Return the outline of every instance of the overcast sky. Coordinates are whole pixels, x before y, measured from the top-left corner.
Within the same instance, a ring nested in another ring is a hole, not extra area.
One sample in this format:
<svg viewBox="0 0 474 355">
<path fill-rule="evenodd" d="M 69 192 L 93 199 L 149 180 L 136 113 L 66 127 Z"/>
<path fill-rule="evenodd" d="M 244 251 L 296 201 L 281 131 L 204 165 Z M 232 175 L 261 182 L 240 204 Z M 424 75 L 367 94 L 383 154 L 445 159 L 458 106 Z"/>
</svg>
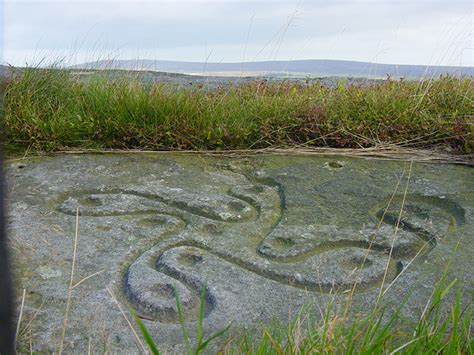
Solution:
<svg viewBox="0 0 474 355">
<path fill-rule="evenodd" d="M 25 1 L 3 0 L 2 38 L 3 61 L 16 65 L 35 64 L 44 58 L 49 62 L 63 58 L 69 65 L 99 59 L 153 59 L 194 61 L 233 62 L 262 60 L 339 59 L 401 64 L 458 65 L 473 66 L 474 47 L 473 38 L 473 6 L 471 1 L 382 0 L 328 1 L 311 0 L 281 1 L 256 0 L 252 1 L 124 1 Z"/>
</svg>

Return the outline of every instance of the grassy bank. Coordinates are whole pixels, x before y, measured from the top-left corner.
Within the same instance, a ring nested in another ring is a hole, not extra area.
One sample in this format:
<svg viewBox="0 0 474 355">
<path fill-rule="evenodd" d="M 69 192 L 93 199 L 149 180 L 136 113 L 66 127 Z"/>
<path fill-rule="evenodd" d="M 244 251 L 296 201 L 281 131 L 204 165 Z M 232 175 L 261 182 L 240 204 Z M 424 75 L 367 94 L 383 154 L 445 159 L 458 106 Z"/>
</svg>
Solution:
<svg viewBox="0 0 474 355">
<path fill-rule="evenodd" d="M 83 82 L 74 73 L 64 70 L 40 70 L 27 68 L 19 75 L 8 79 L 4 86 L 4 126 L 8 150 L 23 150 L 28 148 L 41 151 L 50 151 L 74 148 L 104 148 L 160 150 L 243 149 L 274 147 L 315 146 L 356 148 L 395 144 L 406 147 L 432 147 L 439 144 L 449 146 L 459 152 L 470 152 L 473 147 L 473 123 L 472 106 L 474 98 L 474 82 L 470 79 L 459 79 L 451 77 L 415 82 L 392 80 L 364 85 L 347 85 L 342 81 L 336 87 L 290 82 L 268 83 L 264 81 L 256 81 L 229 88 L 220 88 L 211 91 L 204 88 L 180 89 L 164 84 L 149 84 L 128 79 L 106 79 L 98 75 Z"/>
<path fill-rule="evenodd" d="M 402 316 L 407 300 L 401 300 L 401 305 L 389 316 L 384 305 L 376 305 L 373 310 L 364 316 L 355 316 L 333 311 L 330 303 L 325 311 L 303 307 L 292 320 L 285 324 L 277 321 L 271 326 L 265 326 L 236 335 L 227 334 L 232 330 L 231 325 L 204 338 L 204 327 L 203 310 L 204 294 L 201 295 L 200 307 L 198 311 L 197 338 L 193 339 L 188 334 L 183 314 L 179 313 L 183 334 L 182 342 L 186 345 L 186 354 L 214 353 L 223 354 L 437 354 L 472 354 L 474 345 L 471 336 L 474 316 L 470 307 L 461 307 L 461 283 L 458 279 L 448 280 L 445 273 L 434 287 L 430 298 L 423 309 L 417 321 L 410 322 Z M 141 319 L 132 314 L 145 342 L 138 341 L 145 353 L 160 354 L 159 335 L 151 334 Z M 176 292 L 176 301 L 178 313 L 180 309 L 179 296 Z M 216 345 L 218 350 L 209 351 L 209 347 L 216 349 Z"/>
</svg>

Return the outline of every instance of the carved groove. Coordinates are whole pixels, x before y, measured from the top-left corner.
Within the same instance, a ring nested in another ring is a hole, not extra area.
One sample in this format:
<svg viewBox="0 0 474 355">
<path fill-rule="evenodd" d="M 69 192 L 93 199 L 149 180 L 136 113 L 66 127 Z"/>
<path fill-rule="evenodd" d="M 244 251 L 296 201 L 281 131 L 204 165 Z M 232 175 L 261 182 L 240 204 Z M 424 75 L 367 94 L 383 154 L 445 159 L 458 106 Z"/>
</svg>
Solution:
<svg viewBox="0 0 474 355">
<path fill-rule="evenodd" d="M 202 223 L 197 225 L 183 224 L 179 231 L 184 239 L 168 244 L 159 243 L 142 253 L 130 266 L 124 277 L 124 292 L 137 311 L 152 319 L 162 322 L 178 322 L 174 291 L 176 286 L 187 321 L 195 320 L 200 294 L 205 287 L 202 273 L 195 271 L 203 265 L 212 265 L 211 270 L 218 269 L 218 263 L 234 264 L 244 270 L 285 285 L 317 292 L 331 292 L 335 289 L 345 289 L 357 282 L 361 287 L 358 291 L 379 285 L 388 266 L 388 279 L 394 278 L 403 267 L 401 259 L 414 257 L 425 242 L 430 244 L 424 253 L 436 246 L 436 238 L 447 232 L 445 222 L 454 219 L 454 228 L 465 222 L 465 212 L 462 207 L 451 200 L 432 196 L 412 195 L 407 196 L 406 211 L 398 224 L 399 199 L 395 198 L 393 206 L 387 211 L 379 208 L 374 215 L 385 223 L 381 229 L 338 235 L 338 231 L 324 230 L 323 225 L 311 229 L 307 226 L 292 229 L 280 224 L 286 209 L 286 199 L 283 187 L 272 179 L 246 174 L 247 185 L 233 186 L 224 194 L 202 195 L 181 190 L 175 197 L 173 189 L 157 186 L 153 193 L 135 189 L 110 188 L 93 191 L 77 192 L 63 198 L 56 209 L 64 214 L 75 215 L 77 207 L 82 215 L 95 216 L 150 215 L 140 221 L 140 225 L 152 228 L 169 223 L 159 215 L 191 214 L 201 219 Z M 235 238 L 230 227 L 236 223 L 247 225 L 252 233 L 247 240 L 249 252 L 240 245 L 223 247 L 227 238 Z M 205 316 L 210 315 L 219 301 L 210 289 L 206 288 L 205 297 Z M 423 222 L 432 210 L 440 217 L 427 229 Z M 397 223 L 400 229 L 391 254 L 389 253 L 393 240 L 390 235 Z M 205 244 L 200 238 L 202 232 L 210 242 Z"/>
</svg>

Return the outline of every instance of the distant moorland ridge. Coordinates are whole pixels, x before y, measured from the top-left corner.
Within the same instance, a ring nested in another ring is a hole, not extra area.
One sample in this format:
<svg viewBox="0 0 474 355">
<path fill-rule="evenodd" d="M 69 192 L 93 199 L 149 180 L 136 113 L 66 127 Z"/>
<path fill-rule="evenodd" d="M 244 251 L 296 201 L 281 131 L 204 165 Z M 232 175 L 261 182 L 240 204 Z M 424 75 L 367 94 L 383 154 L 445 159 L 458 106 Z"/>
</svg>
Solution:
<svg viewBox="0 0 474 355">
<path fill-rule="evenodd" d="M 82 69 L 112 69 L 135 70 L 152 70 L 166 72 L 198 74 L 202 75 L 211 74 L 211 75 L 241 73 L 253 75 L 270 74 L 278 74 L 322 76 L 343 76 L 348 77 L 369 76 L 381 77 L 386 76 L 414 78 L 437 76 L 444 74 L 464 76 L 474 76 L 474 67 L 458 66 L 438 66 L 383 64 L 366 62 L 335 60 L 309 60 L 275 61 L 244 62 L 238 63 L 194 62 L 152 60 L 98 60 L 98 61 L 74 65 L 69 68 Z"/>
</svg>

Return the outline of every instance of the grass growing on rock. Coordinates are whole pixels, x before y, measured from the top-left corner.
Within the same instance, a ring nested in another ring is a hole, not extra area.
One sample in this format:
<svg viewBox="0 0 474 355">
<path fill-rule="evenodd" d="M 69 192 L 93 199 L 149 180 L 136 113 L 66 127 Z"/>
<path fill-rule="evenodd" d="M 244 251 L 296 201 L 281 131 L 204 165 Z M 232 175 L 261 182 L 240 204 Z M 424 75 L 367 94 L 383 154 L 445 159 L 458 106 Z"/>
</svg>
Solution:
<svg viewBox="0 0 474 355">
<path fill-rule="evenodd" d="M 431 296 L 417 321 L 413 322 L 408 321 L 401 315 L 406 304 L 402 302 L 401 306 L 387 318 L 386 309 L 383 305 L 375 307 L 368 315 L 350 318 L 332 311 L 330 303 L 322 315 L 304 306 L 295 317 L 286 324 L 279 322 L 237 335 L 226 336 L 230 326 L 224 328 L 210 336 L 206 341 L 202 341 L 203 328 L 203 301 L 204 293 L 201 294 L 198 322 L 199 332 L 195 347 L 191 347 L 192 340 L 187 334 L 184 319 L 180 318 L 183 331 L 183 341 L 187 344 L 185 353 L 190 355 L 210 352 L 207 348 L 211 345 L 218 348 L 217 354 L 428 354 L 472 354 L 474 345 L 471 337 L 474 315 L 470 307 L 465 308 L 461 307 L 461 281 L 455 278 L 449 282 L 445 273 L 434 287 Z M 152 354 L 159 355 L 160 344 L 154 340 L 155 335 L 150 334 L 140 319 L 134 318 Z M 180 305 L 179 297 L 176 293 L 176 303 L 179 311 Z M 448 293 L 452 293 L 451 301 L 447 300 Z"/>
<path fill-rule="evenodd" d="M 21 74 L 11 76 L 4 84 L 4 131 L 7 148 L 11 151 L 30 149 L 41 151 L 94 148 L 169 150 L 249 149 L 253 148 L 311 146 L 358 148 L 394 144 L 407 147 L 432 147 L 439 144 L 450 147 L 460 152 L 468 153 L 472 151 L 474 130 L 472 108 L 474 97 L 474 80 L 450 77 L 421 81 L 390 80 L 364 85 L 350 85 L 341 80 L 334 88 L 315 83 L 273 82 L 258 80 L 249 83 L 211 90 L 201 87 L 186 89 L 160 83 L 146 83 L 128 78 L 108 78 L 97 73 L 85 80 L 79 80 L 76 72 L 52 68 L 48 69 L 23 68 Z"/>
</svg>

